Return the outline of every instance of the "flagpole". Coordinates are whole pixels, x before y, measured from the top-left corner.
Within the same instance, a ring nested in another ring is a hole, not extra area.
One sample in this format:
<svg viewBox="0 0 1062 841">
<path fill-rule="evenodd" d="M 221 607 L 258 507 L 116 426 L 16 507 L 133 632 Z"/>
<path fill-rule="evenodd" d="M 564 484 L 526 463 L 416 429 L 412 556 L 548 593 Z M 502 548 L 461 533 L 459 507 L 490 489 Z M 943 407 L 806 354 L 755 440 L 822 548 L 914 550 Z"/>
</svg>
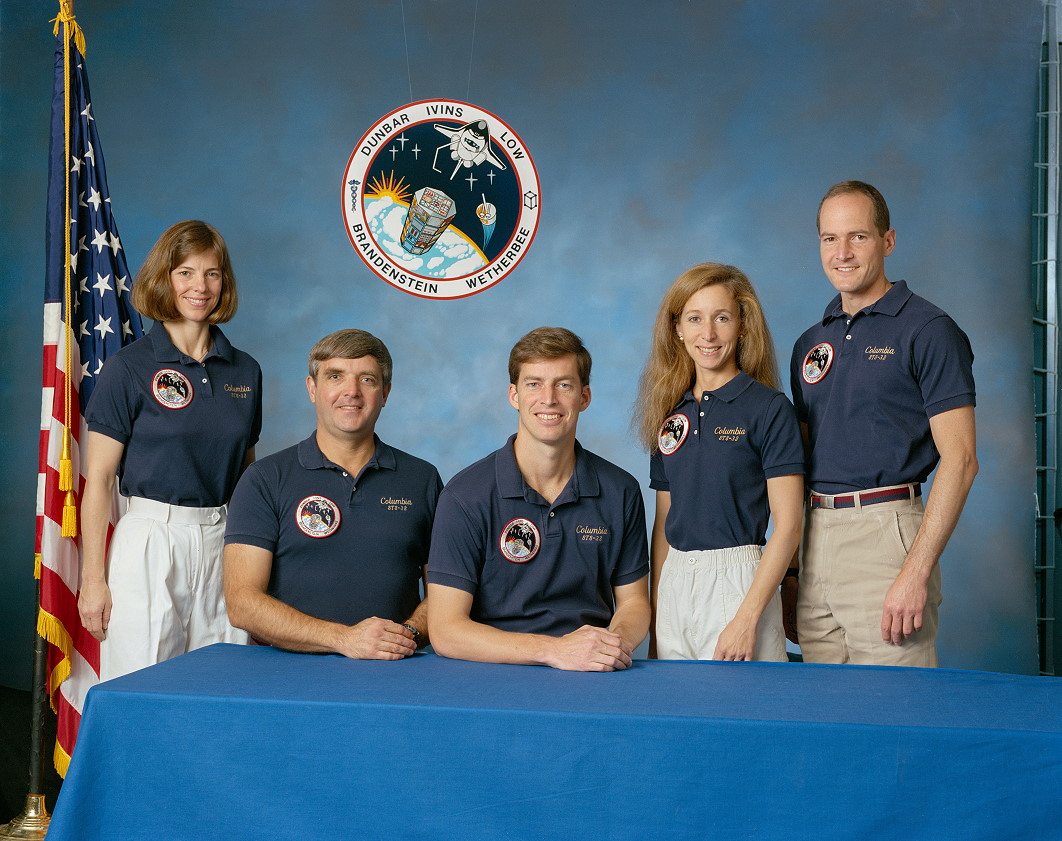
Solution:
<svg viewBox="0 0 1062 841">
<path fill-rule="evenodd" d="M 33 659 L 31 730 L 29 768 L 29 789 L 22 812 L 11 821 L 0 828 L 0 841 L 44 841 L 50 821 L 44 791 L 44 726 L 46 714 L 48 671 L 48 644 L 35 623 Z M 59 489 L 66 492 L 62 528 L 64 537 L 76 537 L 76 510 L 74 506 L 72 467 L 70 454 L 71 414 L 71 350 L 72 334 L 69 323 L 71 311 L 70 232 L 70 175 L 67 169 L 65 180 L 65 244 L 63 284 L 64 312 L 67 322 L 64 339 L 66 358 L 64 392 L 65 416 L 59 482 Z M 73 14 L 73 0 L 60 0 L 60 10 L 55 22 L 57 34 L 62 27 L 64 48 L 64 110 L 65 160 L 69 160 L 70 145 L 70 72 L 69 47 Z M 36 591 L 35 605 L 39 616 L 41 612 L 41 575 L 39 561 L 35 565 Z M 77 45 L 83 50 L 80 36 Z"/>
<path fill-rule="evenodd" d="M 46 712 L 47 644 L 43 637 L 35 631 L 33 658 L 32 707 L 29 777 L 29 789 L 22 812 L 10 822 L 0 827 L 0 841 L 44 841 L 50 821 L 46 805 L 43 785 L 45 756 L 44 747 L 44 725 Z M 40 583 L 38 578 L 37 587 L 37 604 L 40 604 Z"/>
</svg>

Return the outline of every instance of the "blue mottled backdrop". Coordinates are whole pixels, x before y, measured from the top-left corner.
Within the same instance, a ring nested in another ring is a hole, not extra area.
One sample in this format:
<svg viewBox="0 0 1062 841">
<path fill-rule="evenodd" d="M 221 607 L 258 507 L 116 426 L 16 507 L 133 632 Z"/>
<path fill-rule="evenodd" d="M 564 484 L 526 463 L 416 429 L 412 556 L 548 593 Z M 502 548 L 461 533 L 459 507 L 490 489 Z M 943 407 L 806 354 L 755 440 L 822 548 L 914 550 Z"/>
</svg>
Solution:
<svg viewBox="0 0 1062 841">
<path fill-rule="evenodd" d="M 305 436 L 314 422 L 303 384 L 306 351 L 318 337 L 340 327 L 359 326 L 382 336 L 395 355 L 395 387 L 379 429 L 384 439 L 435 462 L 445 478 L 500 444 L 516 425 L 506 398 L 506 355 L 515 338 L 541 323 L 568 326 L 582 335 L 595 357 L 594 401 L 580 423 L 581 440 L 647 482 L 647 460 L 628 431 L 631 407 L 658 296 L 678 272 L 704 259 L 736 263 L 760 288 L 782 360 L 832 294 L 819 265 L 813 213 L 823 190 L 838 180 L 857 177 L 878 185 L 890 202 L 899 241 L 887 273 L 951 312 L 972 338 L 977 358 L 980 475 L 942 562 L 945 584 L 939 657 L 943 666 L 1031 673 L 1036 671 L 1032 544 L 1034 468 L 1028 275 L 1034 120 L 1042 11 L 1040 0 L 922 0 L 882 5 L 878 0 L 745 0 L 572 2 L 568 0 L 324 0 L 192 3 L 80 0 L 75 11 L 88 39 L 88 66 L 116 216 L 130 265 L 138 267 L 156 236 L 173 221 L 197 216 L 215 224 L 229 241 L 241 287 L 241 310 L 226 332 L 265 369 L 265 428 L 258 452 L 269 453 Z M 460 301 L 425 301 L 395 290 L 374 276 L 355 254 L 344 231 L 339 201 L 343 169 L 358 138 L 384 113 L 419 99 L 459 99 L 492 111 L 516 129 L 534 156 L 542 187 L 542 219 L 533 247 L 519 267 L 495 288 Z M 47 148 L 55 2 L 5 0 L 0 8 L 0 231 L 3 235 L 0 352 L 0 685 L 29 684 L 34 602 L 32 577 Z"/>
</svg>

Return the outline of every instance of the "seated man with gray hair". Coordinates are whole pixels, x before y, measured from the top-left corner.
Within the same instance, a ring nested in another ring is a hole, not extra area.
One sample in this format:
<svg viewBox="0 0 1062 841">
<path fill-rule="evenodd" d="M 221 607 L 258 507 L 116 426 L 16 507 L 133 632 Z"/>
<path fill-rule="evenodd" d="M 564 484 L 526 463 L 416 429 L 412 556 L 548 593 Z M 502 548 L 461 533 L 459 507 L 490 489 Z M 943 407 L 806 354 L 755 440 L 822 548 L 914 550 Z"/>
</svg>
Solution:
<svg viewBox="0 0 1062 841">
<path fill-rule="evenodd" d="M 324 337 L 311 349 L 306 386 L 317 417 L 316 431 L 302 442 L 250 465 L 239 481 L 229 507 L 224 556 L 225 594 L 230 623 L 251 633 L 256 640 L 294 651 L 339 653 L 351 658 L 395 660 L 409 656 L 427 642 L 426 604 L 419 597 L 435 510 L 442 483 L 437 470 L 430 464 L 387 445 L 375 435 L 375 425 L 391 389 L 392 359 L 383 342 L 365 331 L 348 329 Z"/>
</svg>

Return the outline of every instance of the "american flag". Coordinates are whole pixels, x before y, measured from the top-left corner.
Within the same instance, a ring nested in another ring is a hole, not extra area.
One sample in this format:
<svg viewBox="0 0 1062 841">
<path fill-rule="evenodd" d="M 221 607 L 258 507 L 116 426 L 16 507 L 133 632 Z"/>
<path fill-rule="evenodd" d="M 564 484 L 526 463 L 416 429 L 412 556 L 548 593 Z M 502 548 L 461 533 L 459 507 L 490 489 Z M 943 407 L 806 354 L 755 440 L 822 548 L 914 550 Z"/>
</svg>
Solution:
<svg viewBox="0 0 1062 841">
<path fill-rule="evenodd" d="M 131 307 L 130 274 L 112 213 L 103 157 L 93 114 L 84 57 L 84 39 L 66 3 L 56 22 L 56 70 L 52 105 L 46 242 L 47 248 L 44 311 L 43 376 L 36 529 L 36 549 L 40 583 L 39 634 L 48 640 L 48 690 L 59 720 L 53 761 L 64 776 L 75 743 L 85 694 L 99 679 L 99 643 L 81 627 L 76 600 L 79 581 L 79 547 L 76 514 L 82 481 L 78 444 L 86 436 L 83 412 L 105 358 L 144 333 L 139 315 Z M 71 489 L 59 488 L 65 438 L 69 449 Z"/>
</svg>

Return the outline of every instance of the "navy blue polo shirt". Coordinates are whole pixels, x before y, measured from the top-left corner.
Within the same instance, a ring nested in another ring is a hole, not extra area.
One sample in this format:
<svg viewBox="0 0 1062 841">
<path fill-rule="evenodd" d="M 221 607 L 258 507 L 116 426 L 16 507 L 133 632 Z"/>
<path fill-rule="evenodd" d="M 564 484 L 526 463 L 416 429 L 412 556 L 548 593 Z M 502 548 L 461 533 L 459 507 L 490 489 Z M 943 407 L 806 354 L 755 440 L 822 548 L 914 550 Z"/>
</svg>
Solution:
<svg viewBox="0 0 1062 841">
<path fill-rule="evenodd" d="M 211 326 L 212 348 L 201 363 L 185 355 L 174 346 L 161 323 L 156 323 L 148 334 L 109 357 L 99 374 L 86 413 L 88 429 L 124 444 L 120 473 L 120 493 L 182 506 L 213 507 L 227 504 L 244 464 L 246 452 L 258 442 L 262 420 L 261 400 L 262 377 L 259 365 L 251 356 L 233 347 L 218 327 Z"/>
<path fill-rule="evenodd" d="M 649 573 L 643 499 L 638 484 L 629 473 L 576 444 L 576 465 L 571 479 L 552 505 L 527 485 L 517 465 L 513 448 L 514 434 L 504 447 L 455 475 L 441 495 L 433 533 L 427 580 L 474 594 L 470 619 L 507 631 L 561 636 L 585 625 L 608 627 L 614 612 L 613 588 L 635 582 Z"/>
<path fill-rule="evenodd" d="M 671 492 L 671 505 L 664 528 L 668 544 L 681 551 L 709 550 L 749 545 L 765 545 L 769 513 L 766 479 L 804 473 L 803 444 L 793 406 L 784 395 L 742 372 L 717 390 L 703 392 L 699 400 L 689 391 L 661 426 L 660 449 L 650 460 L 650 485 L 654 490 Z"/>
<path fill-rule="evenodd" d="M 839 294 L 827 306 L 822 321 L 805 332 L 796 342 L 791 363 L 791 386 L 798 417 L 808 425 L 810 450 L 807 475 L 809 487 L 822 493 L 832 494 L 925 481 L 940 459 L 932 439 L 929 418 L 951 409 L 975 405 L 975 388 L 972 370 L 973 354 L 968 337 L 944 311 L 911 292 L 903 280 L 894 284 L 880 300 L 850 317 L 843 311 Z"/>
<path fill-rule="evenodd" d="M 403 622 L 412 614 L 420 600 L 421 567 L 427 562 L 432 523 L 442 483 L 435 466 L 376 440 L 375 454 L 356 478 L 326 458 L 316 442 L 316 432 L 302 442 L 251 464 L 240 480 L 229 507 L 225 543 L 257 546 L 273 553 L 268 594 L 314 618 L 352 625 L 372 616 Z"/>
</svg>

